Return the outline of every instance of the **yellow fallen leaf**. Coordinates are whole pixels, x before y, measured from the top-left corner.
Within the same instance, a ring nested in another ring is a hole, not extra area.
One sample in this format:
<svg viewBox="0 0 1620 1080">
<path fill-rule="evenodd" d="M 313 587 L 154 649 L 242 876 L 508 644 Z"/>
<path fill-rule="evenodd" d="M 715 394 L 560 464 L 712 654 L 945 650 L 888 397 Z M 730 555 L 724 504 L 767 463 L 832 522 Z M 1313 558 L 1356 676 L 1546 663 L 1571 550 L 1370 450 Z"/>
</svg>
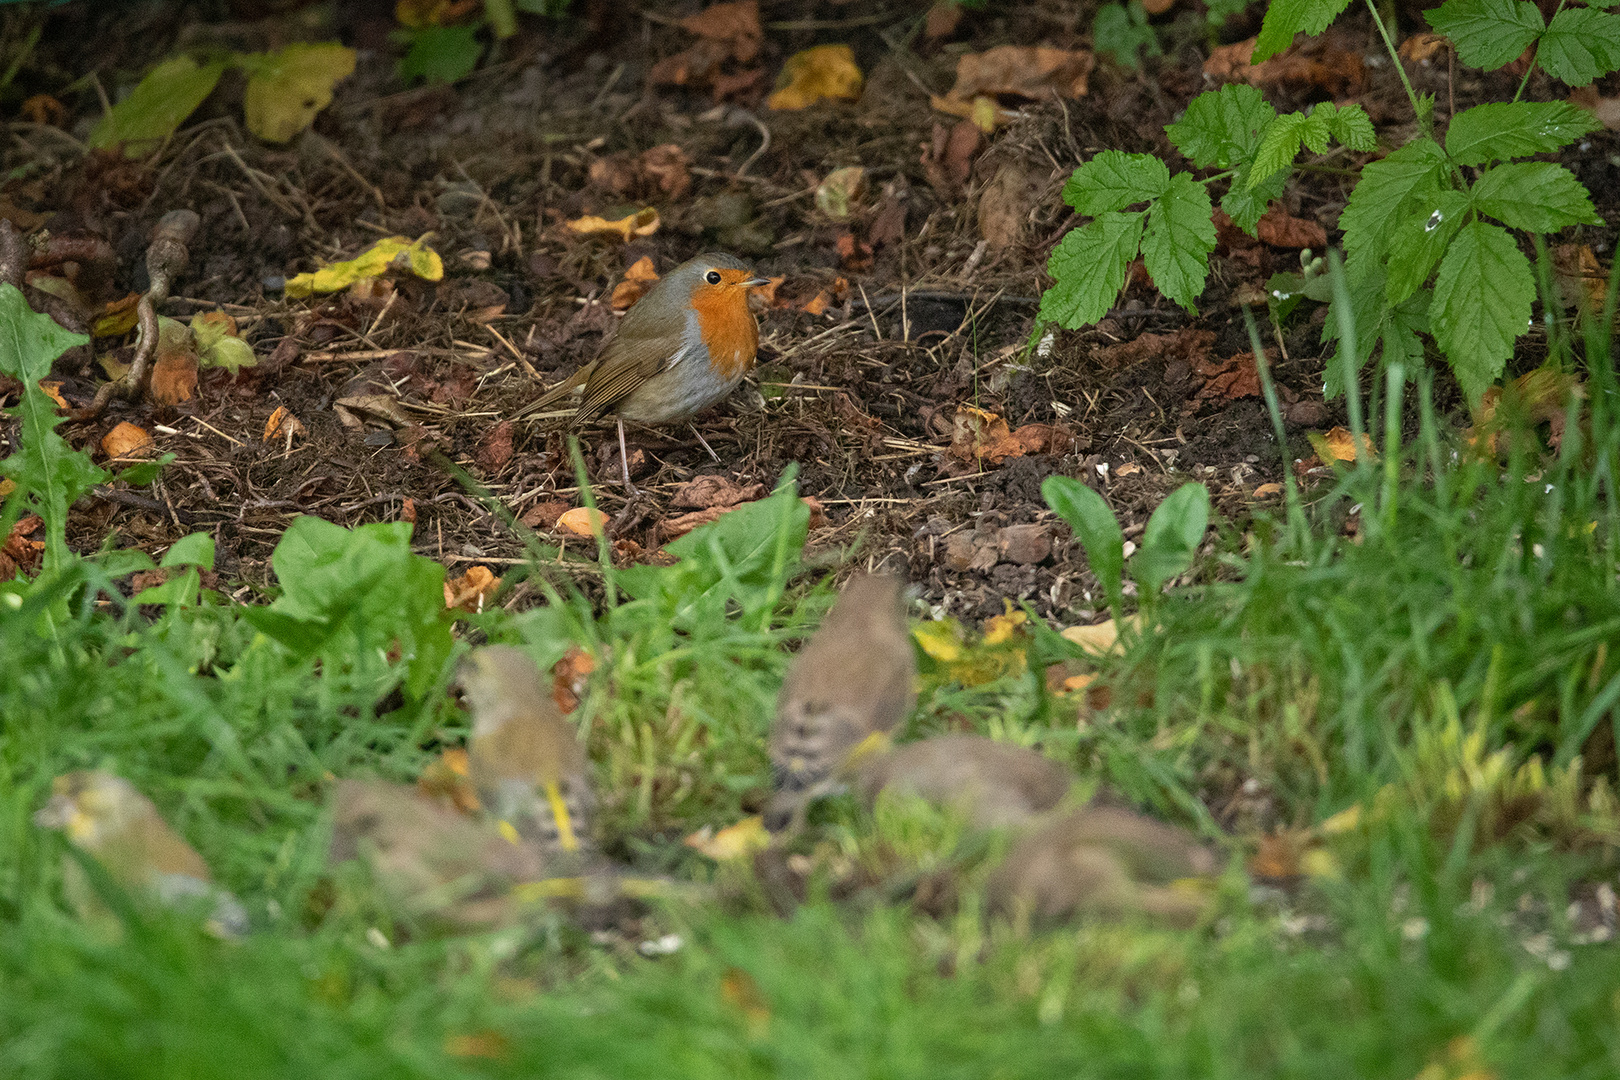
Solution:
<svg viewBox="0 0 1620 1080">
<path fill-rule="evenodd" d="M 244 57 L 243 65 L 249 73 L 243 104 L 246 124 L 252 133 L 269 142 L 284 143 L 308 127 L 318 113 L 332 101 L 334 85 L 354 72 L 356 57 L 355 50 L 334 42 L 320 43 L 294 43 L 277 52 Z"/>
<path fill-rule="evenodd" d="M 585 507 L 578 507 L 569 510 L 560 515 L 557 521 L 558 528 L 575 535 L 588 537 L 600 534 L 605 526 L 607 516 L 599 510 Z"/>
<path fill-rule="evenodd" d="M 64 383 L 60 380 L 41 380 L 38 384 L 40 389 L 50 397 L 59 409 L 66 410 L 70 407 L 61 393 L 60 388 Z"/>
<path fill-rule="evenodd" d="M 1257 499 L 1262 499 L 1277 495 L 1282 493 L 1283 489 L 1282 485 L 1275 483 L 1268 483 L 1258 486 L 1252 494 L 1252 498 Z"/>
<path fill-rule="evenodd" d="M 609 220 L 598 216 L 588 215 L 566 222 L 565 227 L 579 235 L 613 235 L 625 242 L 637 236 L 650 236 L 660 228 L 660 216 L 655 208 L 647 207 L 621 218 Z"/>
<path fill-rule="evenodd" d="M 90 331 L 94 337 L 112 337 L 121 336 L 133 330 L 137 326 L 139 294 L 132 293 L 121 299 L 109 303 L 102 314 L 93 321 Z"/>
<path fill-rule="evenodd" d="M 856 64 L 850 45 L 820 45 L 797 53 L 788 59 L 778 80 L 777 89 L 767 98 L 766 105 L 775 110 L 801 110 L 823 99 L 859 99 L 865 79 Z"/>
<path fill-rule="evenodd" d="M 1307 436 L 1318 456 L 1324 463 L 1332 461 L 1354 461 L 1357 456 L 1355 440 L 1351 432 L 1342 427 L 1335 427 L 1325 434 L 1310 432 Z M 1369 434 L 1363 432 L 1360 440 L 1363 453 L 1367 455 L 1369 460 L 1377 460 L 1377 452 Z"/>
<path fill-rule="evenodd" d="M 753 815 L 717 831 L 708 825 L 686 837 L 683 843 L 709 858 L 721 863 L 745 857 L 768 846 L 770 838 L 759 815 Z"/>
<path fill-rule="evenodd" d="M 317 271 L 297 275 L 286 282 L 285 291 L 288 297 L 305 297 L 317 292 L 337 292 L 363 278 L 376 277 L 391 270 L 403 270 L 427 281 L 437 281 L 443 278 L 444 271 L 441 257 L 426 244 L 433 234 L 429 232 L 414 242 L 399 236 L 382 239 L 351 260 L 332 264 Z"/>
<path fill-rule="evenodd" d="M 988 646 L 996 646 L 1008 643 L 1022 631 L 1028 620 L 1027 613 L 1020 611 L 1011 611 L 1002 615 L 994 616 L 985 621 L 983 643 Z"/>
<path fill-rule="evenodd" d="M 972 121 L 976 127 L 988 134 L 993 133 L 996 127 L 1016 119 L 1018 115 L 1015 111 L 1000 106 L 994 98 L 982 95 L 966 100 L 939 95 L 930 95 L 930 106 L 938 111 Z"/>
<path fill-rule="evenodd" d="M 1098 624 L 1067 627 L 1060 631 L 1060 636 L 1080 646 L 1086 651 L 1099 656 L 1124 651 L 1118 639 L 1121 625 L 1110 619 Z M 1122 620 L 1124 626 L 1134 629 L 1139 627 L 1139 616 L 1134 614 Z"/>
<path fill-rule="evenodd" d="M 949 664 L 959 661 L 964 655 L 961 626 L 955 620 L 942 619 L 917 625 L 912 632 L 914 638 L 927 656 L 942 663 Z"/>
</svg>

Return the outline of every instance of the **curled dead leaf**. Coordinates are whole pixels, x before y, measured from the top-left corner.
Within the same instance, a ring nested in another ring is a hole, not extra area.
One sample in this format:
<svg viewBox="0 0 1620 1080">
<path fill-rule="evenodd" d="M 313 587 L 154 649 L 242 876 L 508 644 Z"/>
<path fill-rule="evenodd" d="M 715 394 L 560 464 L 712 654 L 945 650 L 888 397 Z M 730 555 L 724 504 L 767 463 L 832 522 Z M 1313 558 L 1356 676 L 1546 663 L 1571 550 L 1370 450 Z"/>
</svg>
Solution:
<svg viewBox="0 0 1620 1080">
<path fill-rule="evenodd" d="M 778 82 L 778 87 L 766 100 L 767 107 L 777 110 L 801 110 L 824 99 L 856 100 L 860 97 L 864 84 L 864 78 L 855 62 L 853 51 L 847 44 L 817 46 L 795 54 L 788 58 Z"/>
<path fill-rule="evenodd" d="M 40 516 L 31 514 L 23 517 L 14 525 L 9 534 L 0 545 L 0 581 L 11 581 L 20 570 L 31 571 L 42 559 L 45 545 L 43 540 L 30 539 L 31 535 L 42 527 L 43 521 Z M 0 490 L 0 497 L 7 495 L 8 491 Z"/>
<path fill-rule="evenodd" d="M 614 288 L 611 299 L 612 307 L 616 310 L 626 310 L 643 296 L 659 278 L 652 260 L 649 256 L 643 256 L 630 266 L 626 271 L 623 279 Z"/>
<path fill-rule="evenodd" d="M 152 437 L 143 428 L 128 422 L 120 422 L 103 437 L 100 444 L 102 451 L 109 460 L 117 460 L 136 456 L 154 445 Z"/>
<path fill-rule="evenodd" d="M 1400 44 L 1398 52 L 1403 61 L 1410 63 L 1425 63 L 1431 60 L 1436 54 L 1449 47 L 1449 41 L 1442 35 L 1431 32 L 1420 32 L 1410 36 Z"/>
<path fill-rule="evenodd" d="M 269 442 L 284 437 L 290 441 L 293 437 L 306 434 L 305 428 L 295 415 L 285 406 L 278 406 L 267 420 L 264 430 L 262 441 Z"/>
<path fill-rule="evenodd" d="M 1256 225 L 1256 235 L 1262 242 L 1276 247 L 1320 250 L 1327 245 L 1326 230 L 1317 222 L 1295 217 L 1274 205 L 1264 213 Z"/>
<path fill-rule="evenodd" d="M 1257 366 L 1252 351 L 1235 355 L 1225 360 L 1200 360 L 1193 369 L 1206 379 L 1205 385 L 1197 392 L 1196 399 L 1203 400 L 1212 398 L 1231 399 L 1260 396 L 1261 390 Z"/>
<path fill-rule="evenodd" d="M 1356 442 L 1351 432 L 1344 428 L 1336 426 L 1324 434 L 1309 432 L 1307 436 L 1318 456 L 1323 462 L 1336 461 L 1354 461 L 1357 457 Z M 1360 443 L 1362 452 L 1371 460 L 1377 460 L 1377 451 L 1369 434 L 1364 432 L 1361 437 Z"/>
<path fill-rule="evenodd" d="M 1089 76 L 1095 64 L 1095 58 L 1090 52 L 1041 47 L 1004 45 L 979 53 L 963 54 L 958 61 L 956 81 L 947 96 L 964 102 L 981 95 L 989 96 L 1010 95 L 1033 99 L 1045 99 L 1054 94 L 1073 99 L 1087 94 Z"/>
<path fill-rule="evenodd" d="M 63 396 L 60 389 L 63 384 L 61 380 L 40 380 L 38 386 L 54 403 L 60 409 L 66 411 L 69 407 L 67 401 Z"/>
<path fill-rule="evenodd" d="M 577 507 L 564 512 L 557 520 L 557 529 L 577 536 L 588 537 L 601 535 L 606 525 L 606 516 L 602 511 L 586 507 Z"/>
<path fill-rule="evenodd" d="M 552 669 L 552 698 L 562 712 L 569 713 L 576 709 L 586 689 L 588 678 L 595 669 L 596 661 L 592 654 L 574 645 Z"/>
<path fill-rule="evenodd" d="M 1365 81 L 1365 65 L 1360 53 L 1344 47 L 1335 35 L 1310 38 L 1257 65 L 1250 63 L 1257 37 L 1216 48 L 1204 65 L 1204 74 L 1212 78 L 1261 86 L 1276 86 L 1303 91 L 1323 91 L 1336 99 L 1358 92 Z"/>
<path fill-rule="evenodd" d="M 168 406 L 192 399 L 198 383 L 198 361 L 196 355 L 188 351 L 168 351 L 160 353 L 151 370 L 149 396 L 156 404 Z"/>
<path fill-rule="evenodd" d="M 453 579 L 447 578 L 444 584 L 445 604 L 447 610 L 465 610 L 471 612 L 483 611 L 500 587 L 501 579 L 486 567 L 476 565 L 471 567 L 461 576 Z"/>
<path fill-rule="evenodd" d="M 626 242 L 636 236 L 648 236 L 656 233 L 660 225 L 659 214 L 655 208 L 647 207 L 617 219 L 608 220 L 598 216 L 588 215 L 566 222 L 565 227 L 576 235 L 616 237 Z"/>
</svg>

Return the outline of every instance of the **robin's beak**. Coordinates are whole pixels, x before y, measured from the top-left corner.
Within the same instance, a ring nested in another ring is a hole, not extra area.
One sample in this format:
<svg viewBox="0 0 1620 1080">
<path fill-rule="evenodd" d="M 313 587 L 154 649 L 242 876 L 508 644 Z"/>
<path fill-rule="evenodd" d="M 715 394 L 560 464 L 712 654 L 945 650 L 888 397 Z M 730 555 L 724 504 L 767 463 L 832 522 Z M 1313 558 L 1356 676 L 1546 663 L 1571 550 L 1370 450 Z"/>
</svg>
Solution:
<svg viewBox="0 0 1620 1080">
<path fill-rule="evenodd" d="M 759 287 L 769 284 L 770 279 L 765 277 L 755 275 L 741 282 L 744 287 Z"/>
</svg>

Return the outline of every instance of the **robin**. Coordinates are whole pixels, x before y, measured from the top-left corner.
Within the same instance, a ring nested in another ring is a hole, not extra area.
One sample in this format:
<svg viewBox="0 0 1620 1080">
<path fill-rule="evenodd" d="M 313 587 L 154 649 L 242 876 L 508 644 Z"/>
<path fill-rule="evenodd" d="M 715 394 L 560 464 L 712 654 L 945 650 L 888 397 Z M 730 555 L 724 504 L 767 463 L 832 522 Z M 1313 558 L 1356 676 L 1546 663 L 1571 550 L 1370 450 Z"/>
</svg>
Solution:
<svg viewBox="0 0 1620 1080">
<path fill-rule="evenodd" d="M 589 843 L 589 816 L 595 800 L 588 777 L 589 761 L 573 727 L 546 692 L 537 665 L 528 655 L 513 646 L 495 645 L 474 650 L 463 662 L 458 677 L 474 722 L 468 747 L 470 776 L 478 790 L 481 803 L 496 820 L 503 833 L 539 844 L 547 852 L 581 852 Z"/>
<path fill-rule="evenodd" d="M 241 937 L 248 929 L 247 914 L 236 897 L 215 884 L 203 857 L 166 823 L 152 802 L 125 779 L 105 771 L 89 770 L 68 773 L 54 778 L 51 798 L 32 818 L 37 826 L 62 830 L 72 844 L 94 857 L 121 888 L 171 907 L 204 901 L 209 907 L 208 929 L 219 937 Z M 83 867 L 73 858 L 64 858 L 64 892 L 82 918 L 112 928 L 114 916 L 99 898 Z"/>
<path fill-rule="evenodd" d="M 768 747 L 778 788 L 765 812 L 765 824 L 773 833 L 799 821 L 808 802 L 836 788 L 860 758 L 888 749 L 888 733 L 904 719 L 915 703 L 916 662 L 901 600 L 902 581 L 886 575 L 867 575 L 851 579 L 821 626 L 793 662 L 779 695 Z"/>
<path fill-rule="evenodd" d="M 757 323 L 748 305 L 749 289 L 769 283 L 739 260 L 724 253 L 706 253 L 682 264 L 659 280 L 648 293 L 631 308 L 600 355 L 521 412 L 520 416 L 543 409 L 579 389 L 583 394 L 572 421 L 578 425 L 612 409 L 616 413 L 625 485 L 631 489 L 624 439 L 624 420 L 658 426 L 688 419 L 726 398 L 755 364 L 759 336 Z M 720 460 L 699 433 L 698 438 L 715 461 Z"/>
</svg>

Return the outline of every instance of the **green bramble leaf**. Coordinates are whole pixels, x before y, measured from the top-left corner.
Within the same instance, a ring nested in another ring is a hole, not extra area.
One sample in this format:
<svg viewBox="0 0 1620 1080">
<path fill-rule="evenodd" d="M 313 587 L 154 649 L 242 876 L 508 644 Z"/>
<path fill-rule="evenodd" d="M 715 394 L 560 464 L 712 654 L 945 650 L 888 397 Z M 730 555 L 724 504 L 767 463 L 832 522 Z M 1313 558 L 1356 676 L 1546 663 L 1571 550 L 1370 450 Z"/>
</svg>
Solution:
<svg viewBox="0 0 1620 1080">
<path fill-rule="evenodd" d="M 1436 277 L 1429 316 L 1436 342 L 1446 355 L 1464 391 L 1474 401 L 1500 375 L 1518 337 L 1527 331 L 1535 289 L 1531 265 L 1505 228 L 1476 220 L 1465 225 L 1444 255 Z"/>
<path fill-rule="evenodd" d="M 1376 148 L 1376 136 L 1372 122 L 1361 105 L 1355 104 L 1339 107 L 1330 102 L 1318 104 L 1313 111 L 1313 116 L 1322 113 L 1333 138 L 1349 149 L 1359 152 L 1370 152 Z"/>
<path fill-rule="evenodd" d="M 1251 164 L 1246 162 L 1238 170 L 1221 202 L 1222 208 L 1236 224 L 1251 236 L 1255 235 L 1257 222 L 1263 215 L 1271 201 L 1282 195 L 1290 174 L 1286 171 L 1277 171 L 1252 188 L 1248 182 L 1252 169 Z"/>
<path fill-rule="evenodd" d="M 1099 7 L 1093 23 L 1093 43 L 1095 51 L 1107 55 L 1124 68 L 1137 69 L 1140 65 L 1140 54 L 1144 52 L 1149 57 L 1162 55 L 1162 51 L 1143 4 L 1138 0 L 1132 0 L 1131 4 L 1112 3 Z"/>
<path fill-rule="evenodd" d="M 1161 293 L 1189 311 L 1194 311 L 1196 302 L 1204 288 L 1208 272 L 1208 256 L 1216 244 L 1216 232 L 1212 217 L 1212 206 L 1207 189 L 1187 172 L 1174 175 L 1165 193 L 1149 208 L 1147 228 L 1142 241 L 1142 252 L 1146 269 Z"/>
<path fill-rule="evenodd" d="M 1348 5 L 1349 0 L 1276 0 L 1268 6 L 1250 62 L 1258 64 L 1289 47 L 1296 33 L 1302 32 L 1313 36 L 1322 32 Z"/>
<path fill-rule="evenodd" d="M 1454 116 L 1446 134 L 1446 151 L 1457 165 L 1472 165 L 1553 151 L 1602 126 L 1592 113 L 1566 102 L 1498 102 L 1477 106 Z"/>
<path fill-rule="evenodd" d="M 1482 175 L 1472 188 L 1471 195 L 1475 209 L 1511 227 L 1541 233 L 1552 232 L 1573 224 L 1603 224 L 1602 219 L 1596 214 L 1586 189 L 1563 165 L 1547 162 L 1522 162 L 1498 165 Z"/>
<path fill-rule="evenodd" d="M 1255 154 L 1247 182 L 1250 187 L 1255 187 L 1292 163 L 1303 142 L 1305 130 L 1311 121 L 1304 113 L 1294 112 L 1278 116 L 1264 131 L 1260 145 Z"/>
<path fill-rule="evenodd" d="M 1068 329 L 1076 329 L 1099 321 L 1123 289 L 1129 264 L 1136 256 L 1143 232 L 1145 212 L 1124 213 L 1109 211 L 1097 215 L 1092 222 L 1065 235 L 1052 252 L 1047 266 L 1055 282 L 1043 295 L 1036 321 L 1056 324 Z"/>
<path fill-rule="evenodd" d="M 1459 58 L 1467 65 L 1486 70 L 1498 68 L 1518 58 L 1542 33 L 1546 23 L 1536 5 L 1526 0 L 1447 0 L 1439 8 L 1426 12 L 1425 17 L 1432 29 L 1448 38 L 1455 47 Z"/>
<path fill-rule="evenodd" d="M 1596 79 L 1620 67 L 1620 16 L 1583 7 L 1558 11 L 1540 41 L 1536 55 L 1536 63 L 1551 76 L 1573 86 L 1587 86 Z"/>
<path fill-rule="evenodd" d="M 1065 202 L 1080 213 L 1093 216 L 1121 210 L 1130 204 L 1153 200 L 1163 193 L 1170 181 L 1168 167 L 1156 156 L 1111 150 L 1100 153 L 1074 171 L 1061 193 Z"/>
<path fill-rule="evenodd" d="M 1260 144 L 1262 131 L 1276 118 L 1276 110 L 1266 102 L 1258 89 L 1246 84 L 1232 83 L 1218 90 L 1201 94 L 1189 104 L 1181 120 L 1167 127 L 1166 131 L 1172 143 L 1198 167 L 1230 168 L 1251 158 Z"/>
<path fill-rule="evenodd" d="M 1369 151 L 1376 145 L 1373 124 L 1359 105 L 1339 107 L 1330 101 L 1315 105 L 1309 114 L 1292 113 L 1279 116 L 1263 133 L 1248 182 L 1251 187 L 1258 186 L 1278 170 L 1288 168 L 1303 145 L 1318 155 L 1326 152 L 1330 138 L 1336 138 L 1351 149 Z"/>
<path fill-rule="evenodd" d="M 1454 189 L 1439 192 L 1432 204 L 1432 209 L 1420 209 L 1396 226 L 1389 247 L 1385 296 L 1389 305 L 1397 305 L 1413 295 L 1423 285 L 1466 220 L 1470 203 L 1467 195 Z"/>
<path fill-rule="evenodd" d="M 1366 164 L 1340 220 L 1346 251 L 1352 256 L 1362 252 L 1377 256 L 1386 249 L 1392 227 L 1402 216 L 1410 200 L 1436 197 L 1440 189 L 1439 182 L 1446 164 L 1444 152 L 1433 140 L 1423 137 L 1412 141 L 1381 160 Z"/>
</svg>

